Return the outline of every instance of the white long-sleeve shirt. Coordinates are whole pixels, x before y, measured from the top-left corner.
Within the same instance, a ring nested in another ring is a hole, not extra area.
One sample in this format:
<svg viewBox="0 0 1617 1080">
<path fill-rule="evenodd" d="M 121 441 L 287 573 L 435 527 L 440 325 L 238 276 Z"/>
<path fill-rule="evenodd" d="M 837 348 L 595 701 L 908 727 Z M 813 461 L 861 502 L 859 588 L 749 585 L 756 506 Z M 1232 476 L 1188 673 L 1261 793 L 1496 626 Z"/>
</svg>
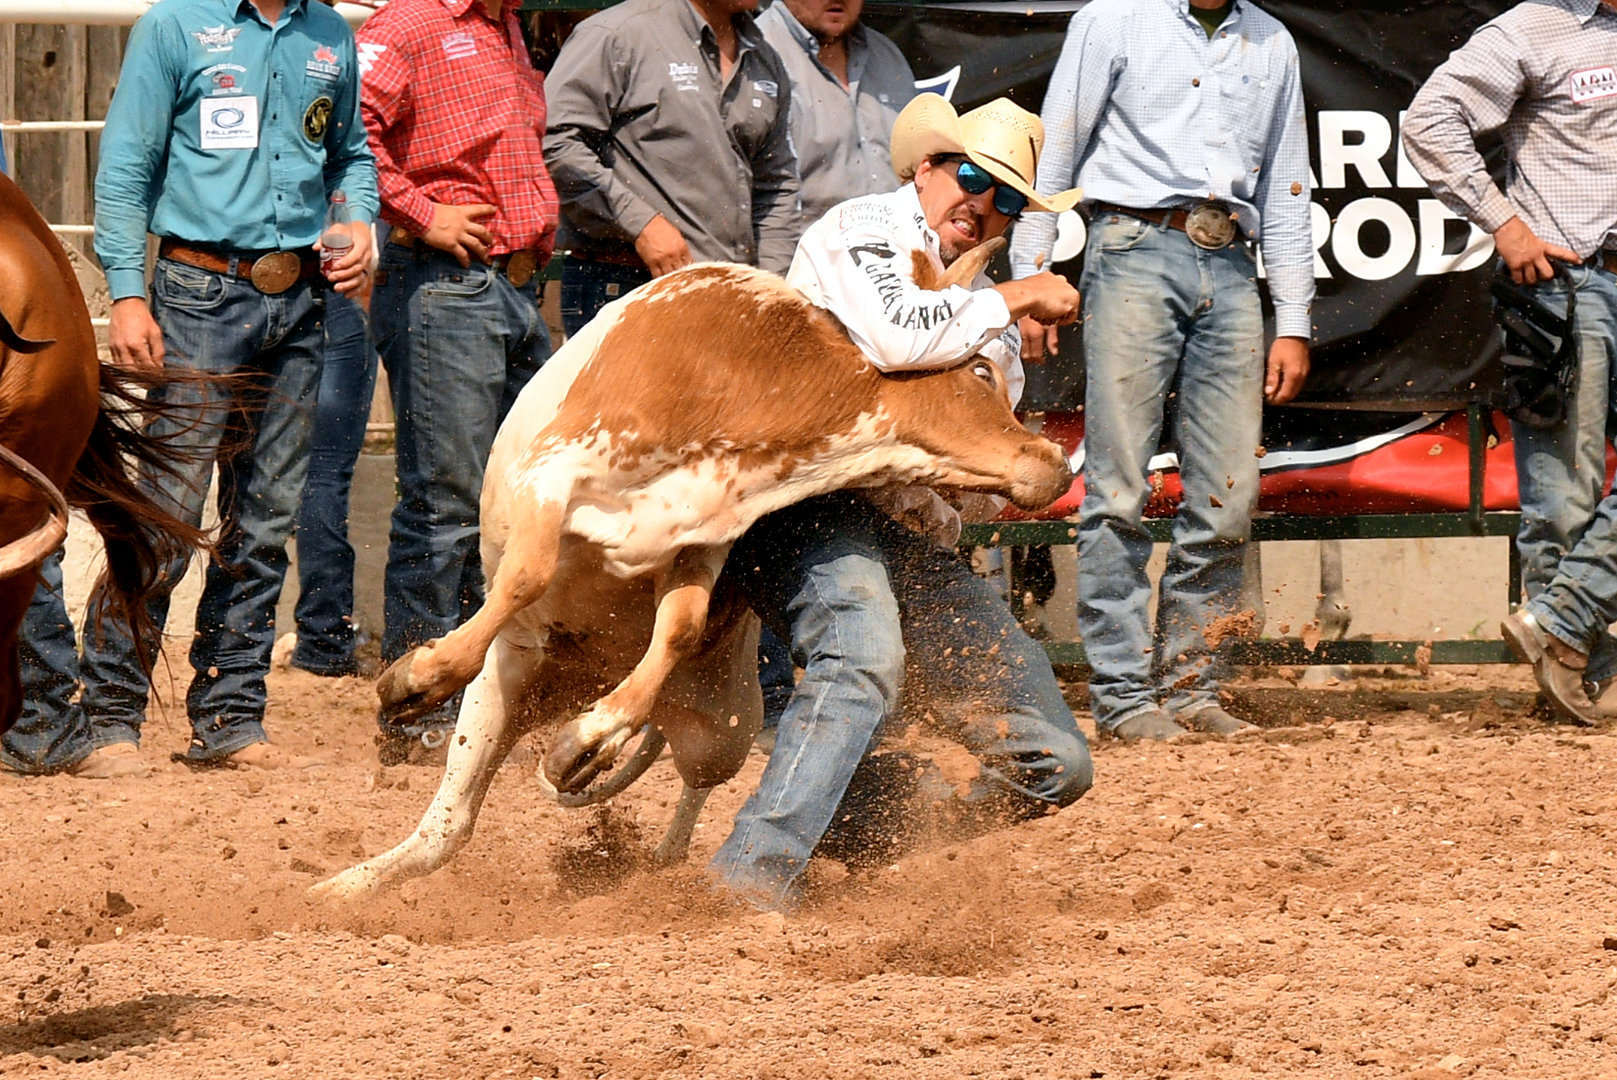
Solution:
<svg viewBox="0 0 1617 1080">
<path fill-rule="evenodd" d="M 941 274 L 943 267 L 937 233 L 928 226 L 913 183 L 892 192 L 865 196 L 838 204 L 807 230 L 798 245 L 786 279 L 810 301 L 836 315 L 865 356 L 881 371 L 891 372 L 947 368 L 976 353 L 995 363 L 1004 374 L 1013 407 L 1020 399 L 1025 380 L 1020 358 L 1020 336 L 1005 300 L 985 275 L 979 275 L 969 288 L 956 286 L 939 291 L 921 289 L 914 280 L 914 252 L 924 252 Z M 949 548 L 958 542 L 961 514 L 928 487 L 908 486 L 883 488 L 871 494 L 872 501 L 901 523 Z M 1003 506 L 1003 499 L 973 500 L 972 516 L 990 516 Z"/>
<path fill-rule="evenodd" d="M 913 279 L 913 252 L 924 252 L 941 273 L 943 268 L 937 233 L 928 226 L 913 183 L 892 192 L 865 196 L 838 204 L 808 229 L 799 242 L 786 279 L 813 303 L 837 315 L 865 356 L 882 372 L 946 368 L 977 352 L 994 362 L 1006 376 L 1013 406 L 1019 401 L 1025 380 L 1020 360 L 1020 338 L 1007 305 L 986 275 L 979 275 L 970 288 L 956 286 L 942 291 L 922 290 Z"/>
</svg>

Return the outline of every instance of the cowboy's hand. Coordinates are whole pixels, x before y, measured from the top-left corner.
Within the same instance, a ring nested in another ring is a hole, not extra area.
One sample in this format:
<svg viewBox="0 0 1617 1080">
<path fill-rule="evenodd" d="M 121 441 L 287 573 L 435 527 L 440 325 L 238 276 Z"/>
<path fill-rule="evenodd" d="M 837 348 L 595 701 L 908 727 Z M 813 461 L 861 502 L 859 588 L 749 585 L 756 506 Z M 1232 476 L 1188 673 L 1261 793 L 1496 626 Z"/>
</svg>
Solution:
<svg viewBox="0 0 1617 1080">
<path fill-rule="evenodd" d="M 1056 326 L 1047 326 L 1030 317 L 1023 317 L 1017 324 L 1021 339 L 1021 359 L 1026 363 L 1042 364 L 1048 356 L 1058 355 L 1058 331 Z"/>
<path fill-rule="evenodd" d="M 1306 339 L 1295 337 L 1277 337 L 1271 347 L 1268 356 L 1263 398 L 1271 404 L 1283 404 L 1295 398 L 1302 389 L 1310 368 L 1309 345 Z"/>
<path fill-rule="evenodd" d="M 1513 217 L 1492 235 L 1497 251 L 1509 270 L 1513 281 L 1519 284 L 1532 284 L 1553 278 L 1554 271 L 1549 259 L 1575 264 L 1581 261 L 1575 253 L 1564 248 L 1544 242 L 1518 217 Z"/>
<path fill-rule="evenodd" d="M 692 263 L 692 259 L 687 243 L 676 227 L 660 214 L 651 219 L 636 238 L 634 244 L 637 253 L 654 277 L 659 277 Z"/>
<path fill-rule="evenodd" d="M 110 311 L 108 338 L 114 362 L 125 368 L 162 370 L 165 352 L 162 332 L 152 316 L 145 297 L 122 298 L 113 303 Z"/>
<path fill-rule="evenodd" d="M 365 284 L 369 271 L 373 242 L 371 229 L 368 224 L 352 222 L 339 226 L 351 236 L 352 244 L 347 255 L 340 258 L 324 274 L 337 292 L 354 297 Z M 323 250 L 318 242 L 315 250 Z"/>
<path fill-rule="evenodd" d="M 1020 320 L 1025 316 L 1045 326 L 1066 325 L 1076 321 L 1079 305 L 1079 293 L 1063 276 L 1046 271 L 994 286 L 1003 296 L 1012 316 Z"/>
<path fill-rule="evenodd" d="M 494 242 L 494 233 L 479 220 L 493 215 L 498 208 L 488 204 L 451 205 L 433 203 L 432 223 L 422 238 L 428 245 L 453 255 L 462 267 L 468 267 L 473 259 L 486 262 L 489 250 Z"/>
</svg>

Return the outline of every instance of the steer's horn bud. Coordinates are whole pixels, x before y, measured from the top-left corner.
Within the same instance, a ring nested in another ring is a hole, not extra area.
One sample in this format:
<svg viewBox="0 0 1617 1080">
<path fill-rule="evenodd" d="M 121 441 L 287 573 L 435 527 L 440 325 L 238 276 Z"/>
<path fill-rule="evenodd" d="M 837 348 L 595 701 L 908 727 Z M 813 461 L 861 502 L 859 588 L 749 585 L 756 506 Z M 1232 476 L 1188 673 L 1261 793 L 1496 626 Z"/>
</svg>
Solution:
<svg viewBox="0 0 1617 1080">
<path fill-rule="evenodd" d="M 972 248 L 958 258 L 946 270 L 937 288 L 941 290 L 954 286 L 968 286 L 984 269 L 992 258 L 1007 245 L 1004 237 L 994 237 Z"/>
</svg>

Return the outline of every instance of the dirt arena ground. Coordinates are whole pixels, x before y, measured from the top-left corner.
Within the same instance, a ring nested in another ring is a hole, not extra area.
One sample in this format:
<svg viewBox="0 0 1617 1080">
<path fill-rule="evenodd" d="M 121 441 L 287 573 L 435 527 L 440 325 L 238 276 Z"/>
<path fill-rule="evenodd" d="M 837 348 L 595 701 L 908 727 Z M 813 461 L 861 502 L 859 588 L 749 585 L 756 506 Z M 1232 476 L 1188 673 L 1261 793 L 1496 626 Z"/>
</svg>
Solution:
<svg viewBox="0 0 1617 1080">
<path fill-rule="evenodd" d="M 1420 677 L 1409 671 L 1306 693 L 1279 672 L 1247 681 L 1240 694 L 1266 721 L 1264 737 L 1242 745 L 1096 746 L 1097 787 L 1073 808 L 1034 823 L 854 877 L 816 866 L 813 902 L 791 919 L 736 908 L 706 892 L 699 870 L 761 766 L 761 756 L 708 806 L 690 867 L 657 872 L 639 866 L 671 810 L 676 785 L 667 762 L 605 813 L 547 806 L 532 778 L 536 752 L 522 746 L 497 779 L 473 841 L 451 867 L 361 911 L 324 910 L 303 899 L 312 880 L 392 844 L 414 826 L 438 779 L 429 767 L 375 768 L 367 683 L 276 673 L 269 726 L 281 742 L 330 762 L 296 774 L 193 773 L 167 760 L 188 734 L 179 707 L 152 717 L 143 751 L 159 770 L 146 780 L 1 779 L 0 1075 L 92 1077 L 840 1077 L 1412 1077 L 1605 1078 L 1617 1073 L 1617 804 L 1613 734 L 1529 720 L 1529 676 L 1499 668 Z"/>
</svg>

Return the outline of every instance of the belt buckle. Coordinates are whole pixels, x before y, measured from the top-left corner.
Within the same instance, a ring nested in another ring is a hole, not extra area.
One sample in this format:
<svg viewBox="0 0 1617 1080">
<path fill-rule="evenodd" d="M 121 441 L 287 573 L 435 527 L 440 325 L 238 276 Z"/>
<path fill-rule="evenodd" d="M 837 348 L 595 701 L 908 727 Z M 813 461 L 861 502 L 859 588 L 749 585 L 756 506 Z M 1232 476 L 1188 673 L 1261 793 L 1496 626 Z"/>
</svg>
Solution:
<svg viewBox="0 0 1617 1080">
<path fill-rule="evenodd" d="M 272 295 L 283 293 L 296 284 L 302 274 L 302 258 L 294 251 L 277 251 L 264 256 L 254 262 L 249 275 L 251 283 L 263 294 Z"/>
<path fill-rule="evenodd" d="M 512 253 L 507 260 L 505 270 L 506 276 L 512 285 L 519 288 L 524 286 L 533 279 L 537 269 L 537 256 L 531 250 L 523 250 Z"/>
<path fill-rule="evenodd" d="M 1185 221 L 1185 233 L 1195 245 L 1206 250 L 1219 250 L 1229 245 L 1235 238 L 1235 222 L 1228 206 L 1215 200 L 1197 204 L 1187 213 Z"/>
</svg>

